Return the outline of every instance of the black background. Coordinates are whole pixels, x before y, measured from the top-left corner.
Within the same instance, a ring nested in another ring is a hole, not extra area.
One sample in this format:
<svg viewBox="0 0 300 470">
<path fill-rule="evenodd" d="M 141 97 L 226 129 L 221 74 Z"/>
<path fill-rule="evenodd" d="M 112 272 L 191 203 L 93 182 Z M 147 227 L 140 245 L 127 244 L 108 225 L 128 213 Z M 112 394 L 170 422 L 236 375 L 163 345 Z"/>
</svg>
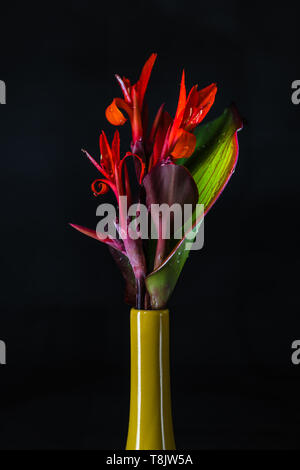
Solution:
<svg viewBox="0 0 300 470">
<path fill-rule="evenodd" d="M 7 343 L 7 365 L 0 367 L 0 448 L 5 449 L 120 449 L 125 447 L 129 401 L 129 309 L 123 302 L 122 279 L 105 246 L 72 230 L 68 222 L 94 227 L 96 222 L 95 210 L 100 201 L 92 196 L 89 185 L 98 175 L 79 150 L 84 147 L 97 156 L 99 132 L 103 128 L 111 138 L 113 130 L 104 117 L 104 109 L 120 91 L 113 77 L 116 72 L 136 80 L 143 64 L 152 51 L 159 53 L 147 94 L 152 112 L 164 101 L 173 114 L 176 107 L 181 70 L 185 66 L 188 88 L 195 83 L 205 86 L 214 81 L 218 84 L 217 100 L 207 119 L 216 118 L 231 101 L 235 102 L 247 123 L 239 135 L 240 157 L 236 172 L 221 198 L 205 220 L 205 247 L 190 257 L 170 303 L 173 416 L 178 449 L 296 448 L 300 446 L 300 368 L 291 363 L 291 342 L 300 338 L 298 238 L 297 226 L 299 195 L 299 153 L 300 107 L 291 103 L 291 82 L 299 78 L 299 14 L 289 2 L 268 4 L 236 1 L 216 2 L 159 0 L 146 2 L 49 2 L 37 5 L 13 2 L 1 4 L 1 28 L 0 77 L 7 85 L 7 104 L 0 107 L 1 202 L 1 289 L 0 338 Z M 130 136 L 128 127 L 121 129 L 122 150 L 126 152 Z"/>
</svg>

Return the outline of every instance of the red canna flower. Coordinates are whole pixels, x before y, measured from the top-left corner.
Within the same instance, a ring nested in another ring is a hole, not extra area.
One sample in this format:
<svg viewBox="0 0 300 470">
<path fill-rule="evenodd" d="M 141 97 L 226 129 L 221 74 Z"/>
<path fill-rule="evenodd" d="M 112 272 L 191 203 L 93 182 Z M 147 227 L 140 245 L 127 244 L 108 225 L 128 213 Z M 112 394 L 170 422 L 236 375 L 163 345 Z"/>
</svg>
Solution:
<svg viewBox="0 0 300 470">
<path fill-rule="evenodd" d="M 126 112 L 131 122 L 132 130 L 133 144 L 143 138 L 143 123 L 142 125 L 144 106 L 144 97 L 150 77 L 157 55 L 153 53 L 146 62 L 143 68 L 139 79 L 136 84 L 132 85 L 129 79 L 116 75 L 124 96 L 124 99 L 119 98 L 115 98 L 111 104 L 107 108 L 105 114 L 109 122 L 114 125 L 123 125 L 127 120 L 120 110 L 120 108 Z"/>
<path fill-rule="evenodd" d="M 132 151 L 140 156 L 146 165 L 148 160 L 148 170 L 160 162 L 180 158 L 187 158 L 191 156 L 195 148 L 196 138 L 192 132 L 194 128 L 200 124 L 210 109 L 214 101 L 217 89 L 214 83 L 199 91 L 197 85 L 193 86 L 189 93 L 186 97 L 185 75 L 183 70 L 178 104 L 174 120 L 164 109 L 164 104 L 160 107 L 153 124 L 149 137 L 147 137 L 147 109 L 144 99 L 146 90 L 157 55 L 153 53 L 144 65 L 138 82 L 132 86 L 129 79 L 116 75 L 125 98 L 115 98 L 106 110 L 106 116 L 109 122 L 114 125 L 123 125 L 127 120 L 121 110 L 125 111 L 129 117 L 132 129 Z M 140 171 L 136 170 L 139 177 Z"/>
<path fill-rule="evenodd" d="M 179 98 L 175 117 L 173 121 L 170 115 L 164 111 L 162 116 L 160 125 L 158 129 L 154 147 L 154 152 L 152 166 L 158 162 L 168 157 L 175 158 L 187 158 L 191 156 L 194 151 L 196 143 L 196 137 L 191 131 L 200 124 L 210 109 L 214 101 L 217 90 L 216 84 L 214 83 L 203 89 L 198 92 L 197 85 L 193 86 L 187 98 L 186 96 L 185 75 L 183 70 L 182 75 Z"/>
<path fill-rule="evenodd" d="M 119 196 L 127 195 L 130 199 L 130 186 L 127 168 L 124 164 L 127 157 L 131 156 L 136 157 L 139 161 L 141 166 L 140 179 L 140 184 L 144 174 L 145 165 L 139 156 L 128 151 L 122 159 L 120 159 L 120 140 L 118 131 L 115 132 L 111 147 L 109 144 L 104 131 L 101 132 L 99 142 L 101 155 L 100 164 L 85 150 L 83 151 L 89 159 L 103 176 L 103 178 L 97 179 L 92 183 L 91 187 L 94 194 L 96 196 L 106 193 L 111 187 L 115 195 L 118 202 L 119 202 Z M 123 179 L 123 168 L 124 170 L 124 182 Z"/>
</svg>

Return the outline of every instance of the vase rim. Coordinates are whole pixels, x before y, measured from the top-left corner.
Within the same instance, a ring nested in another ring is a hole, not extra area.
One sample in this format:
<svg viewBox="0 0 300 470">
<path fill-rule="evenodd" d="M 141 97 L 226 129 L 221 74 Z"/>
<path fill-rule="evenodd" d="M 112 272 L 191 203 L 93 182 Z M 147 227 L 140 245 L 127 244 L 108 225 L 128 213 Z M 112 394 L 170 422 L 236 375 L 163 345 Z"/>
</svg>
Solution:
<svg viewBox="0 0 300 470">
<path fill-rule="evenodd" d="M 132 313 L 136 314 L 140 313 L 144 315 L 158 315 L 169 314 L 169 309 L 152 309 L 148 310 L 144 309 L 137 309 L 133 307 L 132 306 L 131 311 Z"/>
</svg>

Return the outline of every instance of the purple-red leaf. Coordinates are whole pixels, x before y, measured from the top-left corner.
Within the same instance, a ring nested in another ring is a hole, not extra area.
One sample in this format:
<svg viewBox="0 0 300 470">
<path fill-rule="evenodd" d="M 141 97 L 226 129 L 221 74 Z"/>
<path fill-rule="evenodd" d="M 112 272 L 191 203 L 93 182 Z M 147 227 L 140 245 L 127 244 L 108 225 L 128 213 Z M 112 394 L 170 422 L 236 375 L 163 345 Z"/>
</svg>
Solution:
<svg viewBox="0 0 300 470">
<path fill-rule="evenodd" d="M 95 231 L 96 230 L 91 229 L 78 225 L 72 224 L 70 223 L 69 225 L 78 231 L 90 237 L 107 244 L 115 249 L 123 253 L 124 252 L 124 248 L 123 243 L 121 240 L 111 238 L 105 234 L 100 233 L 100 234 Z"/>
<path fill-rule="evenodd" d="M 143 184 L 146 191 L 146 204 L 149 211 L 151 210 L 152 222 L 155 227 L 158 239 L 157 243 L 151 238 L 148 245 L 151 263 L 150 270 L 152 267 L 153 255 L 155 246 L 156 244 L 156 252 L 154 260 L 154 269 L 159 266 L 168 252 L 172 247 L 174 243 L 174 233 L 181 229 L 184 224 L 184 216 L 187 214 L 185 205 L 190 205 L 190 213 L 191 215 L 197 203 L 198 197 L 198 189 L 190 173 L 182 166 L 171 164 L 166 165 L 156 165 L 143 180 Z M 178 215 L 177 224 L 179 221 L 179 226 L 176 225 L 176 219 L 172 210 L 169 210 L 169 218 L 162 217 L 159 206 L 166 205 L 165 208 L 170 209 L 175 204 L 177 205 Z M 154 211 L 154 205 L 157 205 Z M 167 231 L 167 223 L 169 226 Z M 165 239 L 168 235 L 168 240 Z"/>
<path fill-rule="evenodd" d="M 125 281 L 125 302 L 131 306 L 135 306 L 136 302 L 136 282 L 134 274 L 131 265 L 127 256 L 119 251 L 115 249 L 111 246 L 109 246 L 109 250 L 115 262 L 119 268 L 123 277 Z"/>
</svg>

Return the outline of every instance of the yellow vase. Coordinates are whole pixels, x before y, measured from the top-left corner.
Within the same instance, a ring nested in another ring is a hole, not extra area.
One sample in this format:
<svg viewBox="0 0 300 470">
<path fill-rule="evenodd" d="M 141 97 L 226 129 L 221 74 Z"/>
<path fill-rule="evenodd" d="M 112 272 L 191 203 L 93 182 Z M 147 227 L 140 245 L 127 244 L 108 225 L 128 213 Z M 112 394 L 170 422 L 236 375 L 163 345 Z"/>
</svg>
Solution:
<svg viewBox="0 0 300 470">
<path fill-rule="evenodd" d="M 172 420 L 170 384 L 169 349 L 169 310 L 137 310 L 132 307 L 130 316 L 131 348 L 131 374 L 130 407 L 129 425 L 126 448 L 128 450 L 168 450 L 175 449 L 175 445 Z"/>
</svg>

